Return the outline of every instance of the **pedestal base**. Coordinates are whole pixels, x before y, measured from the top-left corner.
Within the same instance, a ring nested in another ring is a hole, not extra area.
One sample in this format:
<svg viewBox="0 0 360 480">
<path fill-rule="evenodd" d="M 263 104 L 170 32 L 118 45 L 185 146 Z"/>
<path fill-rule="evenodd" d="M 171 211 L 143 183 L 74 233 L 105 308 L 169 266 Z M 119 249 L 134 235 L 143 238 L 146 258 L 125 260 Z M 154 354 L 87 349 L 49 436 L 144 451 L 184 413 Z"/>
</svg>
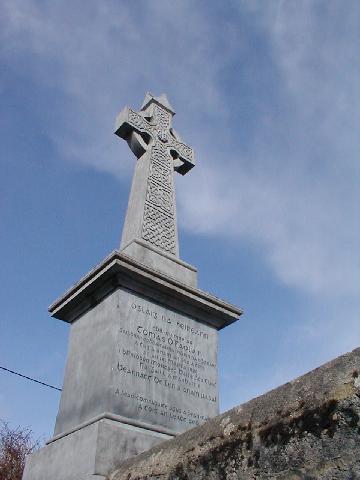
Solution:
<svg viewBox="0 0 360 480">
<path fill-rule="evenodd" d="M 174 279 L 192 287 L 196 288 L 197 284 L 197 269 L 191 265 L 173 256 L 155 248 L 138 239 L 134 239 L 131 243 L 123 247 L 122 253 L 136 259 L 142 264 L 156 270 L 160 271 L 165 274 Z"/>
<path fill-rule="evenodd" d="M 48 444 L 43 448 L 27 457 L 23 480 L 102 480 L 124 460 L 147 450 L 153 446 L 173 437 L 168 435 L 121 423 L 108 419 L 102 419 L 88 425 Z"/>
<path fill-rule="evenodd" d="M 116 250 L 50 307 L 51 315 L 71 324 L 68 358 L 54 437 L 46 447 L 28 457 L 22 480 L 100 480 L 114 470 L 125 460 L 149 449 L 155 445 L 191 428 L 218 414 L 217 361 L 217 331 L 237 320 L 241 310 L 195 288 L 195 270 L 182 264 L 185 284 L 169 271 L 167 275 Z M 149 263 L 153 259 L 143 257 Z"/>
</svg>

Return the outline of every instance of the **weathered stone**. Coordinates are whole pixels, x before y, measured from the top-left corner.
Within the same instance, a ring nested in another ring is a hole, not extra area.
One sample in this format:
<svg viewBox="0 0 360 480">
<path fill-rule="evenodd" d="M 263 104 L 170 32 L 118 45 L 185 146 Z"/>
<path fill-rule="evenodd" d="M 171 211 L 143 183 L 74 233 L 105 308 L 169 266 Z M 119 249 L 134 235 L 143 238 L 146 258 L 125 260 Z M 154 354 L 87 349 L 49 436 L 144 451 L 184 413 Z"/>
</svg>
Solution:
<svg viewBox="0 0 360 480">
<path fill-rule="evenodd" d="M 259 397 L 229 411 L 183 434 L 123 463 L 118 470 L 110 476 L 111 480 L 209 479 L 274 480 L 347 480 L 360 478 L 360 348 L 332 361 L 313 371 Z"/>
<path fill-rule="evenodd" d="M 69 352 L 62 395 L 55 430 L 56 437 L 104 413 L 117 415 L 119 422 L 124 422 L 172 435 L 197 425 L 218 414 L 217 357 L 217 329 L 205 324 L 198 324 L 196 320 L 168 307 L 165 298 L 162 304 L 156 304 L 144 295 L 119 287 L 99 303 L 82 315 L 72 326 L 69 343 Z"/>
<path fill-rule="evenodd" d="M 117 419 L 101 418 L 66 435 L 53 439 L 44 447 L 28 456 L 23 478 L 27 480 L 79 480 L 82 476 L 102 475 L 98 478 L 104 478 L 104 474 L 119 465 L 119 459 L 131 456 L 147 449 L 154 445 L 171 437 L 160 433 L 152 432 L 142 428 L 137 428 L 131 425 L 121 424 Z"/>
</svg>

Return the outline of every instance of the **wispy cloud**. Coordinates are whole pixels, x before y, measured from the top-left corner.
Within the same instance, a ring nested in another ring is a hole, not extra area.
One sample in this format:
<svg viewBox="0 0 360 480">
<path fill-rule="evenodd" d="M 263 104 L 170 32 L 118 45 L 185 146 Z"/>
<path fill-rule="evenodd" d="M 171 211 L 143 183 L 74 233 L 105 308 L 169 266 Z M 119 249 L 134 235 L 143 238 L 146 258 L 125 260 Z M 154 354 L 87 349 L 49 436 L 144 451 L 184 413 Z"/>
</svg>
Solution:
<svg viewBox="0 0 360 480">
<path fill-rule="evenodd" d="M 46 130 L 66 158 L 84 163 L 120 176 L 128 174 L 129 162 L 122 163 L 119 159 L 119 152 L 128 157 L 126 147 L 111 137 L 114 118 L 125 101 L 135 106 L 141 103 L 143 94 L 148 90 L 158 93 L 166 90 L 175 105 L 185 105 L 189 118 L 197 111 L 222 110 L 220 93 L 216 87 L 216 78 L 222 64 L 221 55 L 214 47 L 212 28 L 200 10 L 188 2 L 177 2 L 161 1 L 153 2 L 141 1 L 132 6 L 115 2 L 101 3 L 88 1 L 85 9 L 82 1 L 73 2 L 71 8 L 60 2 L 54 2 L 44 5 L 34 2 L 5 1 L 3 6 L 2 59 L 20 59 L 18 69 L 27 81 L 30 77 L 41 85 L 53 91 L 55 98 L 62 97 L 63 103 L 56 102 L 46 94 L 47 108 L 53 108 L 54 123 L 46 126 Z M 22 71 L 21 59 L 31 59 L 26 61 Z"/>
<path fill-rule="evenodd" d="M 347 305 L 349 319 L 353 319 L 360 287 L 359 222 L 358 207 L 360 198 L 358 141 L 360 107 L 358 50 L 360 25 L 359 3 L 351 0 L 345 7 L 339 2 L 288 1 L 260 2 L 253 1 L 229 2 L 228 10 L 218 9 L 215 3 L 140 1 L 133 4 L 110 2 L 74 1 L 70 7 L 62 2 L 39 3 L 4 0 L 1 30 L 1 59 L 15 64 L 21 78 L 42 84 L 47 93 L 38 98 L 42 108 L 52 112 L 52 122 L 43 126 L 65 160 L 80 162 L 120 177 L 129 175 L 131 163 L 127 147 L 111 136 L 113 118 L 125 102 L 137 107 L 145 90 L 168 93 L 171 101 L 181 112 L 175 123 L 182 135 L 194 146 L 201 165 L 178 185 L 180 216 L 183 227 L 194 233 L 239 239 L 258 245 L 262 256 L 282 282 L 325 302 L 337 301 L 331 305 L 339 312 L 341 301 Z M 247 104 L 249 113 L 242 113 Z"/>
<path fill-rule="evenodd" d="M 251 239 L 261 245 L 264 256 L 281 280 L 304 291 L 318 295 L 358 295 L 360 287 L 360 255 L 358 247 L 360 223 L 357 207 L 360 199 L 359 178 L 358 132 L 360 125 L 360 72 L 358 63 L 353 62 L 359 40 L 359 22 L 353 12 L 336 3 L 317 4 L 305 2 L 273 2 L 267 7 L 251 2 L 242 3 L 241 8 L 249 8 L 249 14 L 271 48 L 272 61 L 281 74 L 279 79 L 287 102 L 291 107 L 291 115 L 286 114 L 275 122 L 261 123 L 246 154 L 240 150 L 237 155 L 227 149 L 215 154 L 209 149 L 201 153 L 211 160 L 206 166 L 202 165 L 202 173 L 194 173 L 191 183 L 183 186 L 181 192 L 181 204 L 185 211 L 183 215 L 189 228 L 206 233 Z M 267 129 L 266 140 L 273 135 L 277 137 L 277 142 L 269 147 L 263 140 L 260 129 Z M 224 162 L 216 161 L 216 156 L 225 158 Z M 201 175 L 206 176 L 206 181 L 199 181 Z M 252 162 L 257 168 L 248 168 Z"/>
</svg>

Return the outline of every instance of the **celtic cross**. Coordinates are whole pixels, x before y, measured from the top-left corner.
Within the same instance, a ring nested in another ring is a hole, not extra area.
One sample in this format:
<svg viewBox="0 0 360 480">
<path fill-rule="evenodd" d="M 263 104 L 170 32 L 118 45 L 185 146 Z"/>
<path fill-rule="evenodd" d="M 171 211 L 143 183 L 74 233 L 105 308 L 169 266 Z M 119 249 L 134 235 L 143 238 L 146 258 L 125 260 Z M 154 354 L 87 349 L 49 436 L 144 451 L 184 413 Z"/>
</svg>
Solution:
<svg viewBox="0 0 360 480">
<path fill-rule="evenodd" d="M 147 93 L 141 110 L 137 112 L 127 107 L 117 116 L 115 134 L 126 140 L 130 148 L 137 158 L 135 170 L 122 237 L 120 249 L 125 251 L 134 242 L 146 246 L 167 256 L 179 257 L 174 181 L 173 176 L 174 170 L 183 175 L 187 173 L 194 165 L 194 154 L 192 148 L 183 143 L 172 127 L 172 118 L 175 114 L 165 95 L 157 97 Z"/>
</svg>

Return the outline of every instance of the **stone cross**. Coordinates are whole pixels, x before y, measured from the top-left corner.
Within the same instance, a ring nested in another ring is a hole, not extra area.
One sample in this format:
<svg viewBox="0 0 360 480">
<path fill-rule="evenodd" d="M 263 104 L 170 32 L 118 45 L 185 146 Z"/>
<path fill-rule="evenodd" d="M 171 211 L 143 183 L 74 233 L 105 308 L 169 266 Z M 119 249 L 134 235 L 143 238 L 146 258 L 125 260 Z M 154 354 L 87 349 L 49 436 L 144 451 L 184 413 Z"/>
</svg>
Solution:
<svg viewBox="0 0 360 480">
<path fill-rule="evenodd" d="M 172 118 L 175 113 L 164 94 L 156 98 L 148 92 L 140 111 L 137 112 L 127 107 L 119 114 L 116 120 L 116 135 L 126 140 L 129 146 L 138 159 L 132 185 L 127 214 L 125 221 L 120 250 L 124 250 L 134 241 L 153 248 L 161 252 L 179 258 L 179 251 L 176 216 L 176 209 L 173 172 L 174 170 L 183 175 L 187 173 L 194 165 L 194 156 L 193 149 L 182 142 L 179 136 L 172 127 Z"/>
</svg>

